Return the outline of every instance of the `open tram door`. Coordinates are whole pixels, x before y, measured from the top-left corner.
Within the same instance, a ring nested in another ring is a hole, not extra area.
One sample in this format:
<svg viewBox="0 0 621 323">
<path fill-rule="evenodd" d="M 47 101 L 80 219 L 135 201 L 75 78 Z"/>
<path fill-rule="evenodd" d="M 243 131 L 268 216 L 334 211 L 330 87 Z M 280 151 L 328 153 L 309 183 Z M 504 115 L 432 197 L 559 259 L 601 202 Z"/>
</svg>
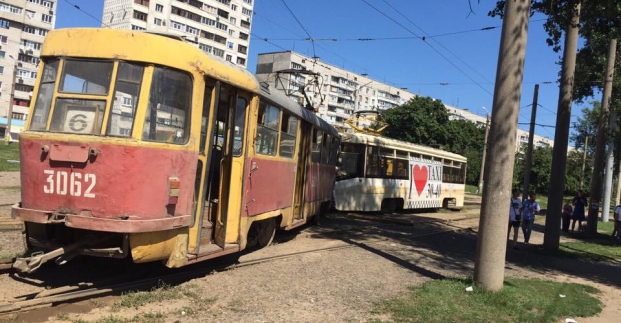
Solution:
<svg viewBox="0 0 621 323">
<path fill-rule="evenodd" d="M 241 195 L 241 185 L 233 183 L 238 176 L 241 183 L 241 169 L 243 169 L 243 156 L 242 158 L 246 111 L 248 99 L 238 96 L 237 90 L 228 85 L 216 81 L 213 90 L 213 102 L 215 110 L 210 120 L 211 96 L 208 96 L 212 88 L 207 84 L 202 118 L 201 151 L 198 159 L 204 158 L 204 168 L 199 167 L 201 174 L 199 178 L 204 179 L 199 192 L 202 197 L 197 204 L 198 232 L 194 250 L 199 256 L 225 250 L 227 227 L 233 224 L 239 225 L 238 217 L 229 217 L 231 209 L 235 209 L 240 202 L 230 196 Z M 211 123 L 211 133 L 207 133 L 207 122 Z M 233 172 L 239 175 L 234 177 Z"/>
<path fill-rule="evenodd" d="M 304 212 L 303 208 L 304 202 L 304 197 L 306 177 L 306 172 L 310 145 L 309 138 L 311 138 L 312 132 L 312 128 L 309 123 L 302 122 L 300 131 L 301 135 L 298 145 L 299 149 L 298 154 L 298 160 L 297 164 L 294 197 L 294 201 L 293 220 L 302 220 Z"/>
</svg>

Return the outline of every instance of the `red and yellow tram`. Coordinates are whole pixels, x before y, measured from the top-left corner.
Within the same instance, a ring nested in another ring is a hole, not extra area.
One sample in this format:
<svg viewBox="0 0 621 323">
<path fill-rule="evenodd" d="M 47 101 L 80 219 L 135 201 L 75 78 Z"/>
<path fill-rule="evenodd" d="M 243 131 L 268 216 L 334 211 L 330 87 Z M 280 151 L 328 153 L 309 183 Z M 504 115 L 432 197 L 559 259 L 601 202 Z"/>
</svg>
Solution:
<svg viewBox="0 0 621 323">
<path fill-rule="evenodd" d="M 24 222 L 28 247 L 46 251 L 17 261 L 13 267 L 26 272 L 34 271 L 43 263 L 54 258 L 60 264 L 77 255 L 123 258 L 131 256 L 134 262 L 164 261 L 168 267 L 176 267 L 239 251 L 253 245 L 265 246 L 271 243 L 276 229 L 290 229 L 305 223 L 329 206 L 334 180 L 339 138 L 334 128 L 281 93 L 258 82 L 252 74 L 227 62 L 218 60 L 189 44 L 175 38 L 141 32 L 106 29 L 62 29 L 50 32 L 43 45 L 38 75 L 26 130 L 20 135 L 21 202 L 12 207 L 12 216 Z"/>
</svg>

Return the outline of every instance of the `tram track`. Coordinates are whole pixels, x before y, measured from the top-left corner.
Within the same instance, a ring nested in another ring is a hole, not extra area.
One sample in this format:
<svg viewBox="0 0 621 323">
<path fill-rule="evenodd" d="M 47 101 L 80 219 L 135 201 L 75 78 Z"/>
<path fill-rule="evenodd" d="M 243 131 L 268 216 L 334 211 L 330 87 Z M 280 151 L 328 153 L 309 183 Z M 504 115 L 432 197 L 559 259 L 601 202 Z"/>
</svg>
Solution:
<svg viewBox="0 0 621 323">
<path fill-rule="evenodd" d="M 146 290 L 157 286 L 163 282 L 167 284 L 175 284 L 192 279 L 203 277 L 215 271 L 221 272 L 299 256 L 308 254 L 325 252 L 365 246 L 371 247 L 380 243 L 386 243 L 390 240 L 384 239 L 360 240 L 343 239 L 344 245 L 321 248 L 267 257 L 244 261 L 234 264 L 203 266 L 197 268 L 189 267 L 178 272 L 130 281 L 107 283 L 101 282 L 80 283 L 76 285 L 59 287 L 16 297 L 10 302 L 0 305 L 0 315 L 16 314 L 39 308 L 51 306 L 57 304 L 74 302 L 90 298 L 118 294 L 129 291 Z M 472 217 L 447 221 L 426 221 L 430 222 L 442 222 L 446 229 L 412 235 L 407 238 L 413 240 L 448 233 L 471 229 L 476 226 L 466 226 L 455 224 L 467 220 L 472 220 Z M 8 265 L 10 269 L 13 259 L 0 259 L 0 272 Z M 333 232 L 326 232 L 321 235 L 338 234 L 335 229 Z M 291 239 L 291 235 L 285 235 L 281 241 Z M 315 238 L 312 234 L 306 238 Z"/>
</svg>

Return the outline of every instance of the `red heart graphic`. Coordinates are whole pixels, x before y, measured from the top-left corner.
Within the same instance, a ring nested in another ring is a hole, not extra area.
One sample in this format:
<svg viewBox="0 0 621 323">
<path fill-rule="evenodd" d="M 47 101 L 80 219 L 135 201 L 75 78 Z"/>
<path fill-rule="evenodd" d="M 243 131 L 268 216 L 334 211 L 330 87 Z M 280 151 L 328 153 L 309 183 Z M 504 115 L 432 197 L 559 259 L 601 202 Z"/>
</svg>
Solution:
<svg viewBox="0 0 621 323">
<path fill-rule="evenodd" d="M 414 165 L 412 174 L 414 179 L 415 186 L 419 196 L 420 196 L 422 192 L 425 188 L 427 183 L 428 177 L 428 170 L 427 166 L 424 166 Z"/>
</svg>

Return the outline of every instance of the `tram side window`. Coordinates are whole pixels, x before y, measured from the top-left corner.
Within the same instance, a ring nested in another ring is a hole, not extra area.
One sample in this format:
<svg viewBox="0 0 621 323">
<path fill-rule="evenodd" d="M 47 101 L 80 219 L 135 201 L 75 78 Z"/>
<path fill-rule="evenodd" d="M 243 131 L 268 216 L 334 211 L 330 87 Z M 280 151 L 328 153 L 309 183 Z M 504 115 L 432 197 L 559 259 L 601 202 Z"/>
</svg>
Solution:
<svg viewBox="0 0 621 323">
<path fill-rule="evenodd" d="M 330 165 L 336 165 L 337 163 L 337 157 L 338 153 L 339 141 L 338 137 L 334 136 L 332 136 L 332 140 L 330 153 L 329 162 Z"/>
<path fill-rule="evenodd" d="M 343 143 L 342 147 L 342 151 L 339 158 L 338 167 L 337 180 L 358 177 L 363 177 L 364 167 L 365 146 L 360 144 Z"/>
<path fill-rule="evenodd" d="M 321 159 L 321 153 L 322 135 L 322 131 L 318 130 L 314 128 L 313 131 L 312 139 L 311 154 L 311 162 L 316 163 L 320 163 Z"/>
<path fill-rule="evenodd" d="M 247 107 L 247 99 L 242 97 L 238 97 L 236 102 L 235 123 L 234 134 L 233 152 L 233 156 L 241 156 L 243 149 L 243 139 L 245 131 L 245 123 Z"/>
<path fill-rule="evenodd" d="M 295 150 L 296 144 L 296 138 L 298 121 L 296 117 L 283 112 L 283 118 L 281 126 L 281 135 L 279 153 L 281 157 L 293 158 Z"/>
<path fill-rule="evenodd" d="M 190 121 L 190 114 L 192 91 L 192 79 L 188 74 L 175 70 L 159 67 L 155 67 L 150 91 L 148 107 L 144 124 L 142 140 L 181 144 L 186 142 L 188 138 Z"/>
<path fill-rule="evenodd" d="M 142 66 L 124 62 L 120 62 L 118 69 L 116 82 L 114 99 L 108 123 L 107 134 L 111 136 L 129 137 L 131 135 L 139 94 L 144 67 Z"/>
<path fill-rule="evenodd" d="M 322 139 L 321 156 L 321 163 L 324 164 L 328 164 L 329 162 L 330 153 L 331 137 L 330 135 L 324 132 L 323 135 Z"/>
<path fill-rule="evenodd" d="M 42 78 L 38 92 L 34 109 L 33 115 L 31 119 L 30 130 L 46 130 L 48 116 L 50 111 L 59 63 L 59 59 L 54 59 L 45 62 L 45 65 Z"/>
<path fill-rule="evenodd" d="M 274 156 L 276 154 L 278 135 L 278 130 L 280 114 L 280 110 L 276 107 L 266 103 L 262 103 L 259 108 L 257 136 L 255 144 L 256 146 L 256 152 L 260 154 Z"/>
<path fill-rule="evenodd" d="M 397 158 L 396 160 L 395 158 L 396 169 L 394 175 L 395 178 L 400 179 L 409 179 L 409 163 L 407 159 L 401 159 Z"/>
<path fill-rule="evenodd" d="M 367 154 L 366 165 L 367 163 L 366 172 L 366 176 L 373 177 L 378 177 L 380 174 L 380 162 L 379 149 L 378 147 L 368 146 L 367 149 Z"/>
<path fill-rule="evenodd" d="M 394 166 L 393 161 L 394 163 L 394 150 L 392 149 L 381 148 L 380 151 L 381 158 L 380 171 L 380 176 L 385 178 L 389 178 L 393 177 Z"/>
</svg>

